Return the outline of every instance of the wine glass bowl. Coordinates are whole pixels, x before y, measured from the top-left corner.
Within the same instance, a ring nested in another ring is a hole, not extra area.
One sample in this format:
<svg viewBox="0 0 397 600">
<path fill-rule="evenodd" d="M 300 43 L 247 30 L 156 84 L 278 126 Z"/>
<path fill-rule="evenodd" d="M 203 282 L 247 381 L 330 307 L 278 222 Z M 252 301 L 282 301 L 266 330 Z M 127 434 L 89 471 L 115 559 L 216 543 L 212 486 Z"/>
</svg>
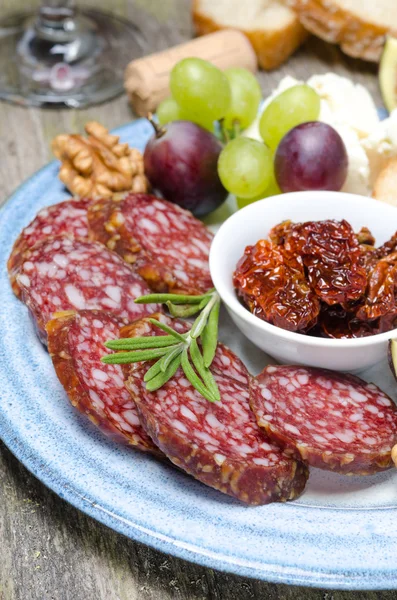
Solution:
<svg viewBox="0 0 397 600">
<path fill-rule="evenodd" d="M 135 25 L 113 15 L 95 10 L 76 10 L 71 0 L 45 0 L 38 13 L 24 13 L 12 15 L 0 22 L 0 99 L 10 101 L 21 105 L 82 107 L 102 102 L 122 93 L 124 70 L 129 61 L 143 55 L 145 48 L 145 39 Z"/>
</svg>

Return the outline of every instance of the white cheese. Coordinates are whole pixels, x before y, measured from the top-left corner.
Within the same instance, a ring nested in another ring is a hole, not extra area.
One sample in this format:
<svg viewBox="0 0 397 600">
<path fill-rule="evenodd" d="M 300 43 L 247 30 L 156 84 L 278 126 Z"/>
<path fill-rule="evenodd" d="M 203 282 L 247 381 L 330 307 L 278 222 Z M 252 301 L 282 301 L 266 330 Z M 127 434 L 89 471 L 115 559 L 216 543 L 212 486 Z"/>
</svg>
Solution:
<svg viewBox="0 0 397 600">
<path fill-rule="evenodd" d="M 356 131 L 346 125 L 338 124 L 333 123 L 333 126 L 340 135 L 344 142 L 348 156 L 348 173 L 345 182 L 341 191 L 364 195 L 371 195 L 371 190 L 369 183 L 370 173 L 369 162 Z"/>
<path fill-rule="evenodd" d="M 378 123 L 378 124 L 361 143 L 366 153 L 369 162 L 370 172 L 370 176 L 369 185 L 372 187 L 377 177 L 390 158 L 397 155 L 397 109 L 395 109 L 388 118 Z"/>
<path fill-rule="evenodd" d="M 328 73 L 324 75 L 314 75 L 307 82 L 319 95 L 322 101 L 322 109 L 326 107 L 333 123 L 338 123 L 346 125 L 356 131 L 360 139 L 369 135 L 372 130 L 377 127 L 380 121 L 374 102 L 370 94 L 362 85 L 354 83 L 350 80 L 332 73 Z M 320 120 L 328 121 L 324 118 L 325 114 L 320 114 Z"/>
</svg>

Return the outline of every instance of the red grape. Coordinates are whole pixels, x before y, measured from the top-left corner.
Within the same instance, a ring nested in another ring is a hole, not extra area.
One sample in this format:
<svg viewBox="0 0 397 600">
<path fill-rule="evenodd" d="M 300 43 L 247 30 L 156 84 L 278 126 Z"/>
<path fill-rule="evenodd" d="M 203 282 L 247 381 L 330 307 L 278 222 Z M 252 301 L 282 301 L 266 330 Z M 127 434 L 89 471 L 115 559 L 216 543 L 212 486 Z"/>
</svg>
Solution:
<svg viewBox="0 0 397 600">
<path fill-rule="evenodd" d="M 228 194 L 220 181 L 217 169 L 218 158 L 223 146 L 213 134 L 192 122 L 186 121 L 173 121 L 166 126 L 160 128 L 156 126 L 156 134 L 149 140 L 144 153 L 144 161 L 145 173 L 154 189 L 160 192 L 164 198 L 177 204 L 189 210 L 196 216 L 203 216 L 213 211 L 224 202 Z"/>
<path fill-rule="evenodd" d="M 275 155 L 275 172 L 277 181 L 282 191 L 287 192 L 307 190 L 325 190 L 340 191 L 346 179 L 348 166 L 348 157 L 343 140 L 334 128 L 323 122 L 314 121 L 302 124 L 289 131 L 280 142 Z"/>
</svg>

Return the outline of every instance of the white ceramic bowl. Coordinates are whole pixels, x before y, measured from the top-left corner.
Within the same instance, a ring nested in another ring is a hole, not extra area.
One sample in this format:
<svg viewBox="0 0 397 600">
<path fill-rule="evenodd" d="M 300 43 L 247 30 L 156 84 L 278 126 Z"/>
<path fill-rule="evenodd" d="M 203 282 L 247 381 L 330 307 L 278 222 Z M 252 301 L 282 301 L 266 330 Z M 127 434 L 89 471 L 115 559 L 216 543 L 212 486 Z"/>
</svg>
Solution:
<svg viewBox="0 0 397 600">
<path fill-rule="evenodd" d="M 247 245 L 253 245 L 260 239 L 266 238 L 271 228 L 282 221 L 288 219 L 297 222 L 328 219 L 347 220 L 357 232 L 363 226 L 369 227 L 376 239 L 377 245 L 382 244 L 397 231 L 397 208 L 369 198 L 340 192 L 297 192 L 269 198 L 253 203 L 234 214 L 225 221 L 217 233 L 212 244 L 210 255 L 210 268 L 213 281 L 232 319 L 239 329 L 257 346 L 282 363 L 308 365 L 344 371 L 359 371 L 378 363 L 386 357 L 388 340 L 397 336 L 397 329 L 384 333 L 359 339 L 327 339 L 308 336 L 284 330 L 268 323 L 251 314 L 239 301 L 232 284 L 232 276 L 238 261 Z"/>
</svg>

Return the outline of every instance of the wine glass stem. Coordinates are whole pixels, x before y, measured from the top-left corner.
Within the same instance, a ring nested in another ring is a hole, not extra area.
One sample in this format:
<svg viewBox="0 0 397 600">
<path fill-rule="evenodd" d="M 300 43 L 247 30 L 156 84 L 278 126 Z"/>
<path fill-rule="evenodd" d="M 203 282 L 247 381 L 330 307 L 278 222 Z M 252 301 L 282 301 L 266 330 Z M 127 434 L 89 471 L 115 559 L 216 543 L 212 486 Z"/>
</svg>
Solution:
<svg viewBox="0 0 397 600">
<path fill-rule="evenodd" d="M 51 14 L 58 14 L 60 13 L 65 14 L 65 13 L 69 14 L 74 11 L 75 7 L 75 0 L 42 0 L 41 5 L 40 12 Z"/>
<path fill-rule="evenodd" d="M 42 26 L 46 27 L 63 28 L 65 20 L 73 19 L 75 12 L 75 0 L 43 0 L 39 10 L 38 21 L 38 25 L 42 24 Z"/>
<path fill-rule="evenodd" d="M 69 33 L 70 34 L 75 31 L 75 22 L 74 20 L 76 11 L 75 6 L 75 0 L 43 0 L 39 10 L 35 26 L 37 34 L 41 37 L 46 38 L 58 35 L 64 37 Z"/>
</svg>

